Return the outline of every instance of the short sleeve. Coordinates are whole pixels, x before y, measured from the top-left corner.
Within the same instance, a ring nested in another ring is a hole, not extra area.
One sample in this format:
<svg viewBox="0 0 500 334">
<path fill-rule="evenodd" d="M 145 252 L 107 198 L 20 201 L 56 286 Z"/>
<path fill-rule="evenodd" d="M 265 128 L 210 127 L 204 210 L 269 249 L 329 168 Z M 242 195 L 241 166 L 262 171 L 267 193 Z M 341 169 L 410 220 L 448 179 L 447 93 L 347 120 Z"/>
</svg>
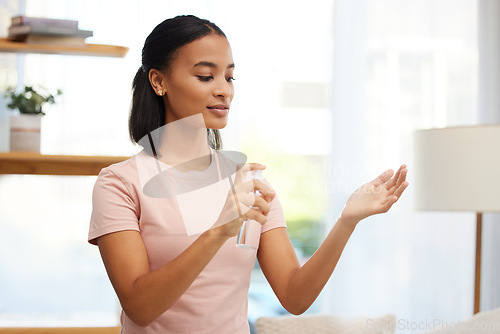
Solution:
<svg viewBox="0 0 500 334">
<path fill-rule="evenodd" d="M 97 238 L 110 233 L 127 230 L 133 230 L 140 231 L 138 221 L 139 214 L 138 201 L 133 199 L 129 190 L 124 182 L 114 173 L 108 167 L 101 170 L 95 183 L 92 195 L 92 211 L 89 230 L 88 242 L 95 245 L 97 244 Z"/>
<path fill-rule="evenodd" d="M 282 227 L 286 227 L 286 222 L 283 210 L 280 202 L 277 195 L 270 203 L 270 210 L 267 216 L 267 221 L 262 227 L 261 234 L 275 228 Z"/>
</svg>

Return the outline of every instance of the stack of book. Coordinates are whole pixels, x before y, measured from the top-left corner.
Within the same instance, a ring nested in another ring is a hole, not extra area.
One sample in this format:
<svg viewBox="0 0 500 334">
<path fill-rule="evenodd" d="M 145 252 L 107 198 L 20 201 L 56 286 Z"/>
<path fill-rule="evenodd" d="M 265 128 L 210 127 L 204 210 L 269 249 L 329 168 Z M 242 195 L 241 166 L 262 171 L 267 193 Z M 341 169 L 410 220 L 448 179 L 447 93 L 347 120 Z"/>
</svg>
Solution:
<svg viewBox="0 0 500 334">
<path fill-rule="evenodd" d="M 78 21 L 74 20 L 45 18 L 22 16 L 16 16 L 11 18 L 11 25 L 8 31 L 8 39 L 29 43 L 48 44 L 58 44 L 76 46 L 84 46 L 86 38 L 93 36 L 93 31 L 89 30 L 81 30 L 78 26 Z"/>
</svg>

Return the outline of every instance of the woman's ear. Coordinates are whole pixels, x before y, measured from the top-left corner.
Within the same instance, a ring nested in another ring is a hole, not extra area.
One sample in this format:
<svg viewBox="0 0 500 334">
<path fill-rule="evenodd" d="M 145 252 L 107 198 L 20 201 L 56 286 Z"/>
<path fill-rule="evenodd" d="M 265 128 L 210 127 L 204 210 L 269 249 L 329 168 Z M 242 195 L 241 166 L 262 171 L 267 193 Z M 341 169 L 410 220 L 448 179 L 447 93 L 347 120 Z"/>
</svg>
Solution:
<svg viewBox="0 0 500 334">
<path fill-rule="evenodd" d="M 165 78 L 164 74 L 160 71 L 156 69 L 151 69 L 149 72 L 149 80 L 152 87 L 155 92 L 158 96 L 162 96 L 166 94 L 165 83 Z"/>
</svg>

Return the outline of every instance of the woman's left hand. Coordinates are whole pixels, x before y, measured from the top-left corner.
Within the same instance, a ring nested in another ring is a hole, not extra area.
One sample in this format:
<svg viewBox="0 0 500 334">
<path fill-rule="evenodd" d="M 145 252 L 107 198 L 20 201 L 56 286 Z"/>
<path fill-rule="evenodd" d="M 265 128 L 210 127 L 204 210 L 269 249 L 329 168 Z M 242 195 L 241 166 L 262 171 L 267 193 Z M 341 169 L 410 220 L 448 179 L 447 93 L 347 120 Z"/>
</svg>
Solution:
<svg viewBox="0 0 500 334">
<path fill-rule="evenodd" d="M 388 170 L 372 181 L 364 185 L 357 190 L 350 196 L 342 213 L 340 219 L 344 222 L 355 226 L 361 220 L 372 215 L 383 213 L 387 212 L 400 197 L 409 184 L 406 181 L 407 170 L 406 165 L 402 165 L 394 176 L 394 170 Z"/>
</svg>

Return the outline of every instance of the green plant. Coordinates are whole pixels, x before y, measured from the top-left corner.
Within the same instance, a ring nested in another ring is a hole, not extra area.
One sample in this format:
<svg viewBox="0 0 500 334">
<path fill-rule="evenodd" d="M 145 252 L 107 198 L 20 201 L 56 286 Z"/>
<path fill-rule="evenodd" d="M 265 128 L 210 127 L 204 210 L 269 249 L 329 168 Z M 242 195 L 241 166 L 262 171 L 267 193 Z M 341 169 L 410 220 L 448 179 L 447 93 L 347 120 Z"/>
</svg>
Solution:
<svg viewBox="0 0 500 334">
<path fill-rule="evenodd" d="M 13 109 L 18 109 L 21 114 L 36 114 L 45 115 L 42 109 L 44 104 L 55 104 L 55 97 L 62 94 L 61 90 L 57 90 L 57 93 L 54 95 L 49 92 L 45 91 L 41 88 L 36 89 L 31 86 L 25 86 L 24 91 L 17 94 L 13 88 L 8 88 L 5 94 L 5 97 L 10 98 L 11 102 L 7 106 L 8 108 Z"/>
</svg>

